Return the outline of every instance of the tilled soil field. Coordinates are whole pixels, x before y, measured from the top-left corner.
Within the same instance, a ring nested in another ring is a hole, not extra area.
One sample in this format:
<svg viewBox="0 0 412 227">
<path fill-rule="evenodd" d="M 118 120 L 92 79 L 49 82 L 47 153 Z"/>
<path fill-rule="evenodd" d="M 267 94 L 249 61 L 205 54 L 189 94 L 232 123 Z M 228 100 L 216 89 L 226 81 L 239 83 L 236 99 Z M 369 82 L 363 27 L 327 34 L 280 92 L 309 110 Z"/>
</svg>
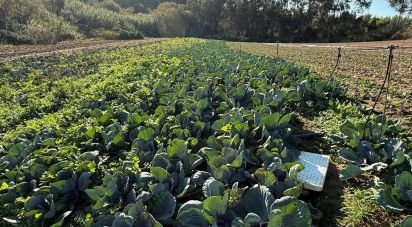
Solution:
<svg viewBox="0 0 412 227">
<path fill-rule="evenodd" d="M 256 54 L 278 56 L 294 62 L 308 67 L 316 73 L 320 75 L 328 77 L 332 71 L 335 65 L 337 57 L 337 48 L 342 46 L 342 56 L 340 65 L 337 70 L 337 79 L 347 87 L 350 96 L 366 105 L 368 108 L 372 107 L 382 85 L 385 75 L 388 59 L 388 46 L 393 44 L 400 47 L 394 50 L 394 56 L 388 98 L 389 100 L 386 111 L 391 117 L 401 119 L 403 125 L 411 129 L 412 123 L 412 39 L 408 40 L 368 42 L 307 44 L 280 44 L 277 51 L 277 44 L 259 43 L 230 43 L 229 45 L 233 48 Z M 376 110 L 383 113 L 386 94 L 384 94 L 379 101 Z"/>
</svg>

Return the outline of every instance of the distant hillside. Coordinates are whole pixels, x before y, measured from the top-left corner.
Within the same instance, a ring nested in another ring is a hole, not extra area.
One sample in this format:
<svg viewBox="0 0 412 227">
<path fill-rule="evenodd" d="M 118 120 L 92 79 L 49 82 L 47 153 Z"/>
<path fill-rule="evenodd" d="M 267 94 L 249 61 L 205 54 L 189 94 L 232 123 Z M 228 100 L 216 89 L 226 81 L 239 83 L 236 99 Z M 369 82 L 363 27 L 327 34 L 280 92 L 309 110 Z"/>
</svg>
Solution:
<svg viewBox="0 0 412 227">
<path fill-rule="evenodd" d="M 144 34 L 152 36 L 157 35 L 153 16 L 141 13 L 136 13 L 128 8 L 125 8 L 113 1 L 51 0 L 0 0 L 0 36 L 1 41 L 11 43 L 54 43 L 59 41 L 84 37 L 97 37 L 109 39 L 134 39 L 143 38 Z"/>
</svg>

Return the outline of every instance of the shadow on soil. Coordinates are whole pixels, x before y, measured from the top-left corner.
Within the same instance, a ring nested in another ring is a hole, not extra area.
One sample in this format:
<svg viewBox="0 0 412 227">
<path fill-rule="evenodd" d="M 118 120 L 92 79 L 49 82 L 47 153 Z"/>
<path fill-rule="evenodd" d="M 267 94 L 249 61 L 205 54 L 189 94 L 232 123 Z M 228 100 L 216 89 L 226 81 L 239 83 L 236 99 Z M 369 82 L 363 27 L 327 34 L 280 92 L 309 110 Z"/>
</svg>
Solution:
<svg viewBox="0 0 412 227">
<path fill-rule="evenodd" d="M 310 203 L 322 212 L 322 216 L 319 220 L 315 220 L 313 224 L 320 227 L 327 226 L 338 226 L 337 220 L 342 214 L 340 211 L 343 202 L 344 186 L 339 177 L 339 171 L 338 164 L 334 162 L 334 158 L 331 152 L 330 144 L 323 138 L 321 134 L 313 132 L 317 130 L 313 123 L 313 118 L 316 113 L 312 112 L 309 113 L 301 112 L 302 118 L 294 122 L 295 130 L 299 132 L 299 134 L 314 135 L 302 139 L 298 148 L 305 151 L 316 153 L 331 155 L 331 161 L 330 161 L 326 178 L 323 191 L 321 192 L 315 192 L 311 191 L 307 194 L 300 196 L 303 200 Z"/>
<path fill-rule="evenodd" d="M 339 178 L 339 172 L 335 163 L 331 162 L 329 166 L 323 192 L 311 192 L 309 195 L 305 196 L 305 200 L 311 203 L 315 207 L 322 211 L 322 216 L 320 220 L 318 220 L 316 224 L 319 226 L 337 226 L 337 218 L 340 214 L 340 210 L 343 201 L 342 197 L 343 193 L 343 186 Z"/>
<path fill-rule="evenodd" d="M 318 208 L 322 213 L 322 217 L 314 223 L 318 226 L 338 226 L 337 222 L 338 218 L 341 214 L 340 209 L 342 208 L 343 198 L 343 190 L 344 186 L 339 177 L 339 173 L 338 164 L 334 163 L 332 157 L 328 169 L 325 182 L 323 192 L 311 192 L 306 195 L 302 196 L 302 199 L 306 201 L 311 203 L 314 207 Z M 317 138 L 306 141 L 303 141 L 304 146 L 302 146 L 302 150 L 317 153 L 328 154 L 323 147 L 322 149 L 319 147 L 325 146 L 325 142 L 322 138 Z"/>
</svg>

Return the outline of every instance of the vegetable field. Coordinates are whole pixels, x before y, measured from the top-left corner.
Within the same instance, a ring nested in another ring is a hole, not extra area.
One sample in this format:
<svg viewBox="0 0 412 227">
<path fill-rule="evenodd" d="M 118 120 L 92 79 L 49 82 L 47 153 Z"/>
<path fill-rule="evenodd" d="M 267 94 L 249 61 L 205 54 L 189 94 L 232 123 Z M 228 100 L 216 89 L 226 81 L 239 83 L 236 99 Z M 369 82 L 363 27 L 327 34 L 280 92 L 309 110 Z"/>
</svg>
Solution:
<svg viewBox="0 0 412 227">
<path fill-rule="evenodd" d="M 61 42 L 57 44 L 41 45 L 40 44 L 34 45 L 8 45 L 0 44 L 0 62 L 15 60 L 22 58 L 35 57 L 40 57 L 49 56 L 55 54 L 70 53 L 82 51 L 83 52 L 95 52 L 99 50 L 103 50 L 134 46 L 145 43 L 157 42 L 158 41 L 165 40 L 168 38 L 146 38 L 139 40 L 112 40 L 90 39 L 75 41 L 67 41 Z"/>
<path fill-rule="evenodd" d="M 348 96 L 362 102 L 369 107 L 372 107 L 375 99 L 383 82 L 388 59 L 388 51 L 386 47 L 392 44 L 399 46 L 394 52 L 394 60 L 389 92 L 389 102 L 387 106 L 387 114 L 392 117 L 401 120 L 403 125 L 412 130 L 412 91 L 411 87 L 412 79 L 411 67 L 412 63 L 412 39 L 407 40 L 371 42 L 347 43 L 317 44 L 280 44 L 278 52 L 276 44 L 246 43 L 232 43 L 229 45 L 235 49 L 240 48 L 247 52 L 259 55 L 276 56 L 295 62 L 310 68 L 313 71 L 322 76 L 328 77 L 333 69 L 336 61 L 338 47 L 343 47 L 341 61 L 337 71 L 337 79 L 348 88 Z M 384 100 L 382 99 L 378 104 L 377 109 L 382 112 L 384 108 Z"/>
<path fill-rule="evenodd" d="M 344 87 L 311 74 L 309 69 L 278 58 L 258 56 L 232 49 L 224 42 L 193 39 L 174 39 L 157 43 L 96 52 L 20 59 L 0 64 L 0 216 L 2 225 L 35 226 L 285 226 L 323 226 L 330 210 L 319 207 L 315 199 L 323 196 L 306 190 L 296 176 L 304 167 L 296 160 L 303 148 L 330 154 L 344 165 L 340 172 L 340 181 L 356 183 L 356 179 L 366 176 L 377 177 L 370 189 L 377 208 L 384 207 L 392 220 L 401 226 L 410 226 L 412 203 L 411 143 L 408 139 L 408 134 L 396 120 L 373 114 L 368 122 L 365 110 L 346 99 Z M 331 130 L 321 138 L 309 130 L 302 117 L 311 118 Z M 347 224 L 366 224 L 353 221 Z"/>
</svg>

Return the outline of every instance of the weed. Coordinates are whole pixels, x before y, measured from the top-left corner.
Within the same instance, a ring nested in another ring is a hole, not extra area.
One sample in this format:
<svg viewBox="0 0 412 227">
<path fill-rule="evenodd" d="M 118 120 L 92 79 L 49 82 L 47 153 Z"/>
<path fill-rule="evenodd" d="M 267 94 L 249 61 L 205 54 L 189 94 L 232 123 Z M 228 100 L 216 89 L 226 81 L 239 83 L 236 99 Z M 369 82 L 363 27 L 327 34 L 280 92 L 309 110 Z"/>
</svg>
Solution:
<svg viewBox="0 0 412 227">
<path fill-rule="evenodd" d="M 369 217 L 371 213 L 376 212 L 379 208 L 374 197 L 374 192 L 370 189 L 355 189 L 344 195 L 343 202 L 343 206 L 341 210 L 344 214 L 342 218 L 338 221 L 340 225 L 345 226 L 357 226 L 365 222 L 363 220 Z"/>
</svg>

